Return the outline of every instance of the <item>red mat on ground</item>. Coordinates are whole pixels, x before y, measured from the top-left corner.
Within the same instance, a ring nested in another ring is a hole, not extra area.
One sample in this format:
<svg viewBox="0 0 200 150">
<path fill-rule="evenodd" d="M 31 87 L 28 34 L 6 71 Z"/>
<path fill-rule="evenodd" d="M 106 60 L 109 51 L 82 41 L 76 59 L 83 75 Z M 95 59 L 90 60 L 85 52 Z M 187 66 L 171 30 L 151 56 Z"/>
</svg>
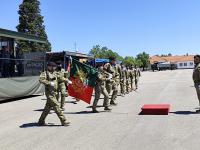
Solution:
<svg viewBox="0 0 200 150">
<path fill-rule="evenodd" d="M 144 115 L 168 115 L 170 109 L 170 105 L 168 104 L 147 104 L 143 106 L 142 109 L 141 113 L 139 114 Z"/>
</svg>

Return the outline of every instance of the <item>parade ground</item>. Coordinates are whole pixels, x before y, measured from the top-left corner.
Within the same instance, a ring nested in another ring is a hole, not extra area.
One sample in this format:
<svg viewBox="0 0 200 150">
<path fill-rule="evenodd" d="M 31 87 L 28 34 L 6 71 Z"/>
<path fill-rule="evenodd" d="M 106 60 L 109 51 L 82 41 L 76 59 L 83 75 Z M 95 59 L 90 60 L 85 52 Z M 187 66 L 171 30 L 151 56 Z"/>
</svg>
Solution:
<svg viewBox="0 0 200 150">
<path fill-rule="evenodd" d="M 65 113 L 66 117 L 71 121 L 71 125 L 67 127 L 60 126 L 60 122 L 53 110 L 48 116 L 46 120 L 47 126 L 37 126 L 37 122 L 41 114 L 45 104 L 46 100 L 45 96 L 38 96 L 0 104 L 0 149 L 3 150 L 85 150 L 195 150 L 199 149 L 200 139 L 200 114 L 196 114 L 195 111 L 198 106 L 198 101 L 192 79 L 192 75 L 193 69 L 181 70 L 153 72 L 142 72 L 142 77 L 140 78 L 139 89 L 135 92 L 130 93 L 124 97 L 119 96 L 117 100 L 118 105 L 112 107 L 112 112 L 104 112 L 102 107 L 97 108 L 101 113 L 91 113 L 90 105 L 83 102 L 73 103 L 76 101 L 72 98 L 66 98 Z M 143 115 L 139 115 L 141 108 L 144 104 L 171 104 L 170 114 L 157 116 L 151 115 L 147 116 Z M 99 105 L 103 105 L 103 99 L 100 100 Z"/>
</svg>

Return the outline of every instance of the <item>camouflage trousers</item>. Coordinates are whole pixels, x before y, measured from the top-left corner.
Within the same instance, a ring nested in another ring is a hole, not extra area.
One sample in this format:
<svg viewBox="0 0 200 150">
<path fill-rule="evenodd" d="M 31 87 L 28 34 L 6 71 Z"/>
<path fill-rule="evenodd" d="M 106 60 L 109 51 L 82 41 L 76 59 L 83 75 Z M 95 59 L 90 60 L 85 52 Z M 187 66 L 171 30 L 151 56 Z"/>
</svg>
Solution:
<svg viewBox="0 0 200 150">
<path fill-rule="evenodd" d="M 126 82 L 125 84 L 125 79 L 121 81 L 120 84 L 121 94 L 125 94 L 125 89 L 126 85 L 125 87 Z"/>
<path fill-rule="evenodd" d="M 136 78 L 135 79 L 135 87 L 138 88 L 138 80 L 140 79 Z"/>
<path fill-rule="evenodd" d="M 130 81 L 128 80 L 126 80 L 126 92 L 129 93 L 130 91 L 130 83 L 129 85 Z"/>
<path fill-rule="evenodd" d="M 120 82 L 118 79 L 116 80 L 115 81 L 113 84 L 112 88 L 113 92 L 111 98 L 111 100 L 112 102 L 116 100 L 118 92 L 118 89 Z"/>
<path fill-rule="evenodd" d="M 198 85 L 195 85 L 195 87 L 197 95 L 199 102 L 199 107 L 200 105 L 200 89 Z"/>
<path fill-rule="evenodd" d="M 65 102 L 66 92 L 66 88 L 65 83 L 61 83 L 57 85 L 59 86 L 58 87 L 57 96 L 56 97 L 59 102 L 59 98 L 61 94 L 61 101 L 60 108 L 64 108 Z"/>
<path fill-rule="evenodd" d="M 101 92 L 104 96 L 104 100 L 103 105 L 104 107 L 108 107 L 109 105 L 109 95 L 105 87 L 97 84 L 95 87 L 95 98 L 93 103 L 93 107 L 91 108 L 96 109 L 98 102 L 100 98 Z"/>
<path fill-rule="evenodd" d="M 59 106 L 59 104 L 56 98 L 56 94 L 53 95 L 51 94 L 46 93 L 47 101 L 44 109 L 39 120 L 40 123 L 44 123 L 47 116 L 52 108 L 53 108 L 53 109 L 57 115 L 61 122 L 62 125 L 66 120 L 66 119 L 64 115 Z"/>
<path fill-rule="evenodd" d="M 134 90 L 134 80 L 135 79 L 131 78 L 130 83 L 131 90 Z"/>
</svg>

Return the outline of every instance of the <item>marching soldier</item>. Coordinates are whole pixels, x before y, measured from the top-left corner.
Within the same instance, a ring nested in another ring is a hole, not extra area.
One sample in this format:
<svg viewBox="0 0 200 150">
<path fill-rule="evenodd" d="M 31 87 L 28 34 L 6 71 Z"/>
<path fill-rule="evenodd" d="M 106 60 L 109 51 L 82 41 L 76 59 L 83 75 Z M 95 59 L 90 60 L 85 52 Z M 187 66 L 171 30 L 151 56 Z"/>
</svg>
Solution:
<svg viewBox="0 0 200 150">
<path fill-rule="evenodd" d="M 200 105 L 200 55 L 195 55 L 194 57 L 194 61 L 195 67 L 193 73 L 193 78 L 194 84 L 198 98 L 199 102 L 199 107 Z M 200 108 L 195 112 L 200 113 Z"/>
<path fill-rule="evenodd" d="M 62 64 L 58 65 L 57 70 L 57 75 L 59 76 L 58 81 L 58 87 L 57 96 L 57 100 L 59 100 L 60 94 L 61 92 L 61 103 L 60 107 L 63 112 L 65 109 L 64 107 L 65 103 L 66 91 L 66 87 L 65 83 L 62 79 L 62 78 L 66 78 L 67 80 L 68 75 L 68 71 L 67 73 L 64 69 L 63 70 L 61 65 Z"/>
<path fill-rule="evenodd" d="M 45 92 L 47 99 L 47 101 L 44 109 L 39 120 L 38 124 L 41 125 L 45 125 L 45 120 L 51 109 L 52 107 L 60 120 L 62 126 L 67 126 L 71 123 L 68 121 L 66 121 L 66 119 L 59 106 L 59 104 L 56 98 L 58 85 L 58 77 L 55 71 L 56 67 L 56 64 L 54 62 L 50 62 L 49 64 L 48 62 L 47 68 L 48 70 L 46 71 L 41 73 L 39 81 L 43 84 L 45 85 Z M 71 82 L 68 80 L 64 79 L 60 78 L 66 82 Z"/>
<path fill-rule="evenodd" d="M 98 69 L 99 70 L 98 74 L 98 78 L 96 82 L 95 89 L 95 97 L 92 108 L 94 110 L 91 112 L 96 113 L 98 113 L 97 109 L 96 111 L 97 104 L 100 98 L 101 92 L 104 96 L 104 101 L 103 105 L 105 108 L 103 109 L 107 111 L 111 111 L 111 109 L 109 107 L 109 95 L 106 89 L 106 81 L 111 80 L 112 76 L 110 73 L 110 76 L 107 72 L 107 75 L 104 70 L 103 64 L 101 64 Z"/>
</svg>

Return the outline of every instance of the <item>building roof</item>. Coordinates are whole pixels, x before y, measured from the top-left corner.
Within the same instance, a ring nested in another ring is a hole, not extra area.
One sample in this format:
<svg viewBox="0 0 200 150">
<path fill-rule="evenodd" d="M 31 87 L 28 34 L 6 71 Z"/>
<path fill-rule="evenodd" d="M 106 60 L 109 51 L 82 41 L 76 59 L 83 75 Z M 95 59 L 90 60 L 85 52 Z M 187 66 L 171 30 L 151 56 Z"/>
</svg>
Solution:
<svg viewBox="0 0 200 150">
<path fill-rule="evenodd" d="M 54 56 L 57 55 L 58 57 L 66 55 L 67 56 L 77 57 L 82 59 L 86 58 L 90 58 L 93 59 L 93 56 L 81 53 L 75 52 L 66 51 L 63 51 L 59 52 L 47 52 L 47 54 L 53 54 Z"/>
<path fill-rule="evenodd" d="M 94 57 L 90 55 L 77 52 L 73 52 L 65 51 L 66 53 L 66 55 L 71 56 L 83 58 L 92 58 Z"/>
<path fill-rule="evenodd" d="M 167 57 L 154 56 L 150 57 L 150 63 L 153 64 L 157 62 L 169 62 L 174 63 L 181 62 L 194 61 L 194 55 L 183 55 L 181 56 L 165 56 Z"/>
<path fill-rule="evenodd" d="M 163 57 L 157 56 L 153 56 L 151 57 L 150 58 L 150 63 L 153 64 L 157 62 L 167 62 L 167 60 Z"/>
<path fill-rule="evenodd" d="M 43 37 L 38 37 L 33 35 L 17 32 L 13 31 L 0 28 L 0 39 L 1 37 L 4 38 L 4 37 L 9 38 L 19 40 L 29 41 L 41 43 L 46 43 L 47 41 L 47 39 Z"/>
</svg>

